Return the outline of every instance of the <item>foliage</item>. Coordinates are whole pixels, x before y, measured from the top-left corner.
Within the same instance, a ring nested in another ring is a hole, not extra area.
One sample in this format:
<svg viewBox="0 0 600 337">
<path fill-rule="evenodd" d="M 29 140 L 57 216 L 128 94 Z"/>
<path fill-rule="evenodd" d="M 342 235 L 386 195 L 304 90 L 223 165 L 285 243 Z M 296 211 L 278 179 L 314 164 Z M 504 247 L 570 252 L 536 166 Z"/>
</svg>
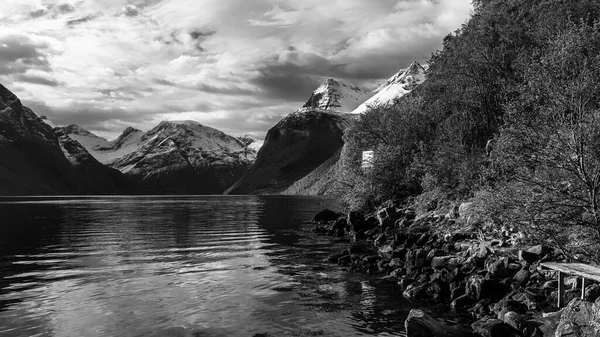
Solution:
<svg viewBox="0 0 600 337">
<path fill-rule="evenodd" d="M 600 242 L 600 4 L 595 0 L 564 1 L 497 0 L 479 0 L 474 2 L 474 12 L 470 20 L 444 39 L 442 50 L 435 52 L 429 61 L 427 80 L 409 95 L 402 98 L 395 107 L 371 109 L 345 134 L 346 148 L 342 154 L 343 172 L 352 187 L 354 204 L 365 208 L 391 198 L 403 198 L 420 193 L 462 199 L 476 196 L 483 201 L 491 218 L 498 223 L 518 226 L 531 238 L 545 241 L 566 249 L 574 244 L 574 235 L 585 235 L 590 241 Z M 377 150 L 375 167 L 371 173 L 360 171 L 360 151 Z"/>
<path fill-rule="evenodd" d="M 496 211 L 500 221 L 523 225 L 536 231 L 538 237 L 553 241 L 556 245 L 566 246 L 573 228 L 586 229 L 596 240 L 600 238 L 600 26 L 597 22 L 589 25 L 582 21 L 573 23 L 537 52 L 538 58 L 530 63 L 526 76 L 528 82 L 521 86 L 522 95 L 508 107 L 508 120 L 500 135 L 488 174 L 491 181 L 502 190 L 504 203 Z"/>
<path fill-rule="evenodd" d="M 420 183 L 421 175 L 419 171 L 413 164 L 415 155 L 418 151 L 421 143 L 428 142 L 432 135 L 431 130 L 433 126 L 422 106 L 422 99 L 417 96 L 411 96 L 390 107 L 381 107 L 370 109 L 364 114 L 360 116 L 346 132 L 344 137 L 345 145 L 342 155 L 343 179 L 345 185 L 349 187 L 349 191 L 345 194 L 347 201 L 353 208 L 368 209 L 383 201 L 391 199 L 401 199 L 420 192 Z M 375 150 L 373 168 L 365 170 L 361 169 L 362 157 L 362 151 Z"/>
</svg>

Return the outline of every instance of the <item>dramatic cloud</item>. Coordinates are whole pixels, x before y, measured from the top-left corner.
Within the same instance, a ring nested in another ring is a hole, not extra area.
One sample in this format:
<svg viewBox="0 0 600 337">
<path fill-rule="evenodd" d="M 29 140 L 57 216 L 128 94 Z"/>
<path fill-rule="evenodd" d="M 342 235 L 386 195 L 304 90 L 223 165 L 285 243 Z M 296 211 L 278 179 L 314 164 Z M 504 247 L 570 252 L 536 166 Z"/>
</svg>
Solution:
<svg viewBox="0 0 600 337">
<path fill-rule="evenodd" d="M 11 89 L 37 112 L 60 124 L 76 123 L 108 137 L 116 137 L 127 125 L 147 130 L 163 119 L 192 119 L 237 135 L 248 133 L 261 136 L 282 117 L 300 107 L 323 78 L 330 77 L 348 80 L 369 89 L 415 61 L 425 62 L 436 49 L 440 48 L 443 37 L 460 26 L 471 14 L 470 0 L 254 0 L 234 1 L 212 0 L 4 0 L 0 12 L 0 82 Z"/>
</svg>

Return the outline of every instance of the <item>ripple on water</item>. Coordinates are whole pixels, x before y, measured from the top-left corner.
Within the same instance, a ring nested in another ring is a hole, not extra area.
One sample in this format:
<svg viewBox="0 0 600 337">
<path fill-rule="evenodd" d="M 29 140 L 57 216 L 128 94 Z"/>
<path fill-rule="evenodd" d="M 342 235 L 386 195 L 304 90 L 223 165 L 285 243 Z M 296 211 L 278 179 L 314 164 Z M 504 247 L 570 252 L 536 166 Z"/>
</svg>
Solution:
<svg viewBox="0 0 600 337">
<path fill-rule="evenodd" d="M 362 275 L 348 274 L 336 267 L 323 263 L 323 258 L 342 243 L 313 235 L 306 221 L 326 206 L 321 199 L 294 197 L 251 197 L 153 197 L 27 198 L 16 199 L 0 198 L 0 216 L 5 222 L 0 229 L 0 335 L 5 336 L 326 336 L 397 336 L 402 334 L 402 325 L 406 312 L 399 297 L 384 286 Z"/>
</svg>

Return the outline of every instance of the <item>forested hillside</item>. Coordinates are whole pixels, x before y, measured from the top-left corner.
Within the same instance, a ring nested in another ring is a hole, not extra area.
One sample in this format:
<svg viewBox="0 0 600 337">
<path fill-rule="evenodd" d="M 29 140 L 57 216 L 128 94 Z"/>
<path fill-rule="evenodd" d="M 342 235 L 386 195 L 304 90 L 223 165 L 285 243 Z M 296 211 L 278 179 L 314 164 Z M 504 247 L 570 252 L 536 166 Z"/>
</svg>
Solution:
<svg viewBox="0 0 600 337">
<path fill-rule="evenodd" d="M 351 208 L 367 210 L 389 199 L 404 201 L 413 198 L 430 206 L 462 200 L 472 199 L 485 210 L 488 221 L 496 225 L 517 226 L 531 238 L 546 240 L 560 247 L 583 242 L 573 238 L 575 232 L 588 239 L 600 240 L 600 48 L 600 2 L 593 0 L 566 1 L 490 0 L 474 2 L 474 14 L 468 22 L 444 39 L 442 49 L 430 57 L 426 82 L 392 106 L 368 110 L 345 134 L 345 147 L 341 157 L 342 172 L 339 186 Z M 362 150 L 376 150 L 374 169 L 365 171 L 360 168 L 360 155 Z"/>
</svg>

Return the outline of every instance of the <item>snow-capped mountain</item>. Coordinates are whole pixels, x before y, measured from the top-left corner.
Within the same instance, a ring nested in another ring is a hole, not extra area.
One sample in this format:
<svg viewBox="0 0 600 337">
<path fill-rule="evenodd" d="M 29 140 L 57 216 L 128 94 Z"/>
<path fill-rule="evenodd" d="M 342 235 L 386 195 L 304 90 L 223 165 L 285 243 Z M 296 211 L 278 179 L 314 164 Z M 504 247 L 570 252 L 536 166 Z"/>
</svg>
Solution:
<svg viewBox="0 0 600 337">
<path fill-rule="evenodd" d="M 109 141 L 90 132 L 76 125 L 56 128 L 56 132 L 66 136 L 80 144 L 95 158 L 106 165 L 120 171 L 140 184 L 144 190 L 160 193 L 192 193 L 205 194 L 220 193 L 236 181 L 255 160 L 257 151 L 252 146 L 255 142 L 245 143 L 216 129 L 202 125 L 194 121 L 165 121 L 146 133 L 139 130 L 129 127 L 115 140 Z"/>
<path fill-rule="evenodd" d="M 238 141 L 239 140 L 243 143 L 244 143 L 246 147 L 258 153 L 260 149 L 264 144 L 264 140 L 257 139 L 249 135 L 243 135 L 245 136 L 237 137 Z"/>
<path fill-rule="evenodd" d="M 321 84 L 312 94 L 302 108 L 305 109 L 317 109 L 341 113 L 350 113 L 374 94 L 370 93 L 352 84 L 329 78 L 331 79 L 325 79 Z"/>
<path fill-rule="evenodd" d="M 369 97 L 369 93 L 353 85 L 339 81 L 327 79 L 316 89 L 303 107 L 289 114 L 269 130 L 254 164 L 239 181 L 225 191 L 226 194 L 278 193 L 282 192 L 295 182 L 311 172 L 334 154 L 343 144 L 342 136 L 345 129 L 349 124 L 348 112 L 352 111 Z"/>
<path fill-rule="evenodd" d="M 352 111 L 353 114 L 357 114 L 364 113 L 368 108 L 373 107 L 390 104 L 396 99 L 401 97 L 410 92 L 425 80 L 425 73 L 426 69 L 417 62 L 413 62 L 410 67 L 401 70 L 389 79 L 379 87 L 373 91 L 373 96 Z"/>
<path fill-rule="evenodd" d="M 4 195 L 39 194 L 101 194 L 130 193 L 134 192 L 126 177 L 119 172 L 103 165 L 90 156 L 88 152 L 75 141 L 67 141 L 59 135 L 55 133 L 49 124 L 30 109 L 22 105 L 21 101 L 11 92 L 0 84 L 0 194 Z"/>
<path fill-rule="evenodd" d="M 146 188 L 159 191 L 163 193 L 191 193 L 206 194 L 221 193 L 241 177 L 256 157 L 256 153 L 239 140 L 216 129 L 202 125 L 194 121 L 165 121 L 141 136 L 138 143 L 143 145 L 132 152 L 108 163 L 108 165 L 119 170 L 128 176 L 133 178 Z"/>
</svg>

